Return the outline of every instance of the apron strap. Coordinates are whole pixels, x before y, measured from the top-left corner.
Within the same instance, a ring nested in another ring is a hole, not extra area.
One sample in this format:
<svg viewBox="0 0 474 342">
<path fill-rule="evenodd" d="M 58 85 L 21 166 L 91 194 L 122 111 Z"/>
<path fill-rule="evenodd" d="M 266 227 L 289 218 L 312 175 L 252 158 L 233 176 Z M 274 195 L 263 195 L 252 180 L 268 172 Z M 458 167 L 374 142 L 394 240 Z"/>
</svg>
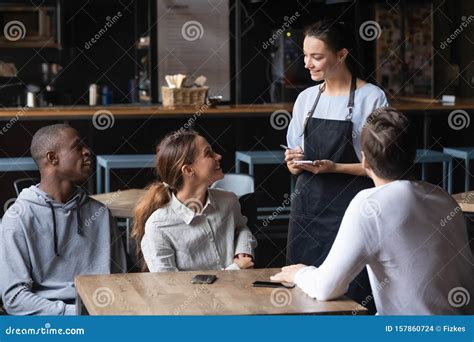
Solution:
<svg viewBox="0 0 474 342">
<path fill-rule="evenodd" d="M 354 75 L 351 80 L 351 82 L 349 98 L 347 107 L 349 112 L 348 113 L 346 117 L 348 121 L 352 120 L 352 115 L 354 106 L 356 86 L 356 78 Z M 304 121 L 303 129 L 300 135 L 300 137 L 304 135 L 309 120 L 313 115 L 321 96 L 325 89 L 325 82 L 319 89 L 318 95 L 317 96 L 310 110 L 307 114 Z"/>
<path fill-rule="evenodd" d="M 312 106 L 312 107 L 307 114 L 304 121 L 303 128 L 302 133 L 301 131 L 300 137 L 304 135 L 309 120 L 313 115 L 317 105 L 320 99 L 321 94 L 324 92 L 325 88 L 325 83 L 324 85 L 319 87 L 319 91 L 317 96 Z"/>
<path fill-rule="evenodd" d="M 353 76 L 351 82 L 351 84 L 349 98 L 347 107 L 349 112 L 347 116 L 346 115 L 346 120 L 347 120 L 351 121 L 353 112 L 355 95 L 356 85 L 356 78 L 357 77 Z"/>
</svg>

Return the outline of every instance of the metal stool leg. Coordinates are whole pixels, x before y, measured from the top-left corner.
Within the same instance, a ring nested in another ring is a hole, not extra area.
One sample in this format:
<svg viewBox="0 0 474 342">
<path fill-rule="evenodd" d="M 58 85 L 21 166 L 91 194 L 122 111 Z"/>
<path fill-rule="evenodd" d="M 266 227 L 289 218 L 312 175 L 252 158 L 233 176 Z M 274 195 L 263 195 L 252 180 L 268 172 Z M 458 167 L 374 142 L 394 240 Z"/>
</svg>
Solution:
<svg viewBox="0 0 474 342">
<path fill-rule="evenodd" d="M 448 191 L 451 195 L 453 192 L 453 160 L 451 159 L 448 163 Z"/>
<path fill-rule="evenodd" d="M 107 165 L 106 167 L 105 165 L 105 193 L 109 193 L 110 191 L 110 170 Z"/>
<path fill-rule="evenodd" d="M 131 251 L 130 245 L 131 235 L 132 219 L 130 218 L 126 218 L 126 250 L 127 254 L 130 254 L 130 249 Z"/>
<path fill-rule="evenodd" d="M 102 189 L 102 169 L 101 165 L 97 164 L 96 169 L 96 192 L 97 194 L 101 193 Z"/>
<path fill-rule="evenodd" d="M 236 173 L 241 173 L 240 168 L 240 161 L 238 157 L 236 155 L 235 162 L 235 167 Z"/>
<path fill-rule="evenodd" d="M 426 174 L 425 163 L 422 163 L 422 180 L 425 181 L 426 181 Z"/>
<path fill-rule="evenodd" d="M 465 160 L 465 192 L 468 192 L 470 187 L 470 161 L 467 157 Z"/>
<path fill-rule="evenodd" d="M 448 191 L 447 186 L 447 176 L 448 166 L 448 162 L 443 162 L 443 177 L 442 181 L 443 189 L 446 189 L 444 190 Z"/>
</svg>

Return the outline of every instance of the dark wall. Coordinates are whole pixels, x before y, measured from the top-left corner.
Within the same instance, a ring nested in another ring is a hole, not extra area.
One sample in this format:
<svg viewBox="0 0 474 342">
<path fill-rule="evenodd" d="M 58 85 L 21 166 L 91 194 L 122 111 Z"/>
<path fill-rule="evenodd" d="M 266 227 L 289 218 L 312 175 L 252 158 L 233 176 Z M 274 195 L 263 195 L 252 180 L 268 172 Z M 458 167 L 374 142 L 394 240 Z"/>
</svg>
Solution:
<svg viewBox="0 0 474 342">
<path fill-rule="evenodd" d="M 84 0 L 62 1 L 64 10 L 63 23 L 63 49 L 1 49 L 1 60 L 15 62 L 19 70 L 19 77 L 25 83 L 36 83 L 40 78 L 40 63 L 45 62 L 59 62 L 65 67 L 58 80 L 58 87 L 65 95 L 64 104 L 86 104 L 89 83 L 109 84 L 114 92 L 115 103 L 127 103 L 127 81 L 135 75 L 137 67 L 133 46 L 138 33 L 146 31 L 149 13 L 144 0 Z M 296 29 L 301 28 L 322 17 L 333 18 L 347 22 L 358 28 L 359 23 L 373 19 L 373 1 L 360 1 L 327 5 L 317 1 L 302 0 L 294 1 L 275 0 L 259 1 L 242 0 L 242 95 L 244 103 L 260 103 L 269 101 L 269 68 L 271 49 L 262 49 L 262 42 L 268 40 L 273 29 L 280 28 L 286 17 L 298 11 L 300 16 L 291 26 Z M 96 130 L 87 136 L 96 153 L 152 153 L 155 144 L 165 133 L 177 129 L 184 123 L 184 120 L 133 120 L 117 121 L 113 129 L 100 132 Z M 222 137 L 218 134 L 227 128 L 225 119 L 208 121 L 200 118 L 198 122 L 203 133 L 215 131 L 214 137 L 219 137 L 216 146 L 224 146 L 225 166 L 226 171 L 232 171 L 234 149 L 263 149 L 264 145 L 276 149 L 285 139 L 285 131 L 274 132 L 268 124 L 268 119 L 242 120 L 230 120 L 235 127 Z M 456 28 L 462 15 L 472 13 L 473 1 L 439 2 L 435 0 L 433 7 L 438 9 L 434 12 L 435 34 L 435 45 Z M 52 122 L 25 122 L 21 120 L 8 135 L 0 137 L 0 152 L 2 156 L 27 156 L 32 134 L 40 127 Z M 456 131 L 449 128 L 446 114 L 434 116 L 431 126 L 432 147 L 474 145 L 473 137 L 466 130 Z M 449 49 L 441 51 L 444 59 L 460 65 L 461 69 L 472 64 L 473 46 L 468 40 L 474 41 L 473 33 L 474 24 L 470 25 L 464 36 L 458 37 Z M 376 68 L 374 58 L 374 43 L 359 42 L 358 54 L 365 67 L 362 71 L 363 75 L 369 75 Z M 447 92 L 473 97 L 473 88 L 469 83 L 472 65 L 464 70 L 459 81 L 446 88 Z M 86 50 L 85 45 L 105 24 L 107 16 L 115 16 L 119 10 L 123 15 L 96 43 Z M 72 123 L 86 136 L 90 132 L 91 122 L 85 120 Z M 411 117 L 419 132 L 417 146 L 421 147 L 422 116 L 415 115 Z M 444 82 L 440 72 L 436 72 L 437 94 L 443 90 Z M 462 171 L 458 168 L 455 172 L 455 179 L 460 180 L 454 189 L 461 191 Z M 11 189 L 11 179 L 6 175 L 2 178 L 1 187 Z M 442 70 L 445 60 L 435 65 Z M 139 178 L 135 186 L 142 186 Z"/>
<path fill-rule="evenodd" d="M 127 103 L 128 79 L 134 78 L 135 56 L 134 8 L 136 0 L 126 0 L 122 1 L 112 0 L 89 1 L 83 0 L 63 1 L 62 36 L 62 49 L 48 48 L 32 48 L 2 49 L 1 60 L 8 62 L 14 62 L 19 71 L 18 76 L 19 80 L 25 84 L 41 84 L 41 63 L 47 62 L 61 64 L 63 69 L 56 81 L 56 86 L 62 95 L 58 103 L 70 105 L 88 103 L 88 92 L 89 84 L 96 83 L 103 85 L 107 85 L 112 89 L 115 103 Z M 113 18 L 120 11 L 121 15 L 93 45 L 87 49 L 86 45 L 104 26 L 107 22 L 107 17 Z M 43 4 L 56 3 L 49 0 Z"/>
<path fill-rule="evenodd" d="M 140 65 L 135 54 L 134 43 L 140 34 L 148 30 L 150 17 L 153 24 L 155 16 L 148 9 L 148 0 L 81 0 L 69 1 L 61 0 L 63 8 L 63 49 L 1 49 L 1 60 L 15 63 L 19 69 L 19 78 L 24 84 L 40 82 L 40 65 L 44 62 L 58 62 L 65 68 L 58 79 L 58 87 L 63 95 L 61 102 L 65 104 L 87 104 L 88 84 L 95 83 L 111 86 L 115 103 L 127 103 L 128 80 L 134 77 Z M 262 44 L 270 38 L 273 30 L 281 28 L 286 19 L 298 11 L 299 17 L 291 25 L 291 29 L 302 29 L 311 23 L 324 17 L 345 22 L 354 28 L 353 35 L 357 48 L 354 52 L 360 63 L 362 77 L 374 82 L 370 76 L 377 67 L 375 63 L 375 42 L 368 42 L 360 39 L 357 29 L 364 21 L 374 19 L 374 1 L 363 0 L 330 4 L 321 1 L 301 0 L 296 1 L 274 0 L 259 1 L 241 0 L 242 25 L 241 78 L 243 103 L 261 103 L 270 101 L 272 48 L 262 49 Z M 472 1 L 446 1 L 434 0 L 433 4 L 434 40 L 436 77 L 435 81 L 436 95 L 448 93 L 466 97 L 474 97 L 474 68 L 471 64 L 474 51 L 474 25 L 470 25 L 456 40 L 445 49 L 440 49 L 438 44 L 459 26 L 462 16 L 469 16 L 474 6 Z M 85 46 L 105 24 L 108 17 L 112 17 L 120 11 L 122 16 L 100 39 L 87 50 Z M 231 0 L 231 58 L 234 63 L 234 25 L 235 1 Z M 462 78 L 452 68 L 458 65 Z M 55 4 L 54 0 L 46 0 L 42 4 Z M 235 79 L 235 70 L 232 66 L 232 79 Z M 15 3 L 31 3 L 24 0 Z M 304 63 L 300 55 L 298 63 Z M 405 1 L 408 8 L 411 2 Z M 391 1 L 395 4 L 401 1 Z"/>
</svg>

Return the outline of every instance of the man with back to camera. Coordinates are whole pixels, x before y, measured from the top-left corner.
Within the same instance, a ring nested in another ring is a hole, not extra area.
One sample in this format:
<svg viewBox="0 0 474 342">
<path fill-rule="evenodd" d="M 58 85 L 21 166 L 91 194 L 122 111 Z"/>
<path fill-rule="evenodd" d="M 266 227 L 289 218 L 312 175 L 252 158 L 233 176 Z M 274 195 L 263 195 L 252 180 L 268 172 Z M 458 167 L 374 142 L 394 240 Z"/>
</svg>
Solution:
<svg viewBox="0 0 474 342">
<path fill-rule="evenodd" d="M 121 239 L 109 210 L 101 203 L 91 198 L 79 186 L 91 176 L 92 163 L 89 149 L 83 142 L 77 131 L 68 125 L 57 124 L 40 128 L 33 137 L 31 145 L 31 154 L 39 169 L 41 177 L 40 183 L 23 190 L 14 204 L 6 212 L 0 227 L 0 291 L 4 307 L 9 315 L 75 315 L 75 292 L 74 277 L 83 274 L 102 274 L 126 272 L 126 257 Z"/>
</svg>

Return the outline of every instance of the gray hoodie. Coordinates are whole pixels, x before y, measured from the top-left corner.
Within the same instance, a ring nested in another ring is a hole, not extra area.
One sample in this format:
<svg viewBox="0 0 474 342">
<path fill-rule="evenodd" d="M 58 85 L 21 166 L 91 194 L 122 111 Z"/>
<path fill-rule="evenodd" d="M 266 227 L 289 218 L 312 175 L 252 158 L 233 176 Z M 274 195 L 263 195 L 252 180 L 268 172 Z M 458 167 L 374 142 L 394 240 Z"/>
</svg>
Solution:
<svg viewBox="0 0 474 342">
<path fill-rule="evenodd" d="M 110 212 L 103 204 L 90 198 L 83 190 L 79 189 L 66 204 L 57 202 L 34 185 L 21 192 L 14 204 L 6 212 L 0 227 L 0 291 L 5 309 L 9 314 L 20 315 L 34 314 L 39 315 L 62 315 L 75 314 L 75 296 L 74 277 L 78 275 L 126 272 L 126 260 L 122 242 Z"/>
</svg>

